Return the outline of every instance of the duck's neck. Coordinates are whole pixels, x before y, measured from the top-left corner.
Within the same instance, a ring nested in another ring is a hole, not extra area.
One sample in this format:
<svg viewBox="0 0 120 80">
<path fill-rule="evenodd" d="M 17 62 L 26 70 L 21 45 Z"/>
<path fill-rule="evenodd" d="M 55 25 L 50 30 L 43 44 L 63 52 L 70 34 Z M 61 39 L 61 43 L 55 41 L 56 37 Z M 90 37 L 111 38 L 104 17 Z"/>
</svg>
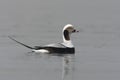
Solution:
<svg viewBox="0 0 120 80">
<path fill-rule="evenodd" d="M 71 40 L 67 41 L 63 40 L 63 44 L 67 47 L 71 47 L 70 48 L 74 47 Z"/>
<path fill-rule="evenodd" d="M 74 47 L 71 40 L 70 39 L 70 34 L 66 31 L 64 31 L 63 34 L 63 44 L 66 46 L 72 48 L 70 47 Z"/>
</svg>

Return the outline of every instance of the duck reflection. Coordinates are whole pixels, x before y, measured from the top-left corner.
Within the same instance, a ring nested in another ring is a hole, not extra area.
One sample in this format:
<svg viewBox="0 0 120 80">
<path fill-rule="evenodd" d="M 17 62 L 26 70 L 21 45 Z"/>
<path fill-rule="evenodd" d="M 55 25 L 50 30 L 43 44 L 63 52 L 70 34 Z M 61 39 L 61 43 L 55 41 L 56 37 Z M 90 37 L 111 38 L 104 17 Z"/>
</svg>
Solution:
<svg viewBox="0 0 120 80">
<path fill-rule="evenodd" d="M 75 56 L 73 55 L 64 55 L 63 58 L 63 65 L 62 76 L 62 80 L 73 80 L 73 78 L 75 67 L 74 63 L 75 59 Z"/>
<path fill-rule="evenodd" d="M 52 54 L 39 54 L 41 53 L 37 54 L 39 53 L 29 52 L 28 55 L 31 56 L 37 56 L 39 58 L 45 56 L 43 57 L 47 57 L 47 59 L 49 59 L 53 56 L 55 56 L 59 58 L 60 59 L 61 57 L 62 61 L 62 77 L 61 75 L 62 80 L 74 80 L 73 77 L 74 79 L 73 75 L 74 77 L 75 65 L 75 55 L 73 54 L 56 54 L 58 53 Z"/>
</svg>

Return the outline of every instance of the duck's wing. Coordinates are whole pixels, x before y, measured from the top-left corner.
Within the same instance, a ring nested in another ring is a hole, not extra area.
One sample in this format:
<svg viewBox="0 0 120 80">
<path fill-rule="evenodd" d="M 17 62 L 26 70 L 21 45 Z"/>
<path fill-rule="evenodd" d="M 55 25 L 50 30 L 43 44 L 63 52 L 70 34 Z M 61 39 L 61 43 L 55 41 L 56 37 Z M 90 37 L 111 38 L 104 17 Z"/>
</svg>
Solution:
<svg viewBox="0 0 120 80">
<path fill-rule="evenodd" d="M 33 47 L 36 49 L 40 49 L 53 48 L 66 48 L 66 46 L 65 46 L 61 43 L 58 43 L 54 44 L 50 44 L 41 46 L 37 46 Z"/>
<path fill-rule="evenodd" d="M 49 44 L 44 46 L 48 47 L 52 47 L 61 48 L 66 48 L 66 46 L 61 43 L 57 43 L 55 44 Z"/>
</svg>

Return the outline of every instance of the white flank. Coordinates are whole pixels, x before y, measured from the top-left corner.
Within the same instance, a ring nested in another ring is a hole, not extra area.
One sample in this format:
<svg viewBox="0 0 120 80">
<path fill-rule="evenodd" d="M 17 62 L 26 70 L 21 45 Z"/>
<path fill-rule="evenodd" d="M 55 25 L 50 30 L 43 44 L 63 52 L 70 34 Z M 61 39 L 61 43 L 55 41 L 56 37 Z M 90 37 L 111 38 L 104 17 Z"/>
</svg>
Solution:
<svg viewBox="0 0 120 80">
<path fill-rule="evenodd" d="M 39 49 L 41 50 L 33 50 L 34 52 L 39 53 L 49 53 L 49 51 L 44 49 Z"/>
</svg>

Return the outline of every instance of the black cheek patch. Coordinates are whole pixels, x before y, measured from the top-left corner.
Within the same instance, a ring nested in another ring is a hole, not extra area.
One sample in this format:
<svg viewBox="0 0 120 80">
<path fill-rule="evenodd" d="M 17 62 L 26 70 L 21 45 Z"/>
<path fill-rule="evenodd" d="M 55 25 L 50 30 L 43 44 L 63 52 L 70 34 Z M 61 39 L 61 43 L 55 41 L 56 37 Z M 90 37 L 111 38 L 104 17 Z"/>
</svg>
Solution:
<svg viewBox="0 0 120 80">
<path fill-rule="evenodd" d="M 64 32 L 64 36 L 66 40 L 70 40 L 69 33 L 66 29 Z"/>
</svg>

